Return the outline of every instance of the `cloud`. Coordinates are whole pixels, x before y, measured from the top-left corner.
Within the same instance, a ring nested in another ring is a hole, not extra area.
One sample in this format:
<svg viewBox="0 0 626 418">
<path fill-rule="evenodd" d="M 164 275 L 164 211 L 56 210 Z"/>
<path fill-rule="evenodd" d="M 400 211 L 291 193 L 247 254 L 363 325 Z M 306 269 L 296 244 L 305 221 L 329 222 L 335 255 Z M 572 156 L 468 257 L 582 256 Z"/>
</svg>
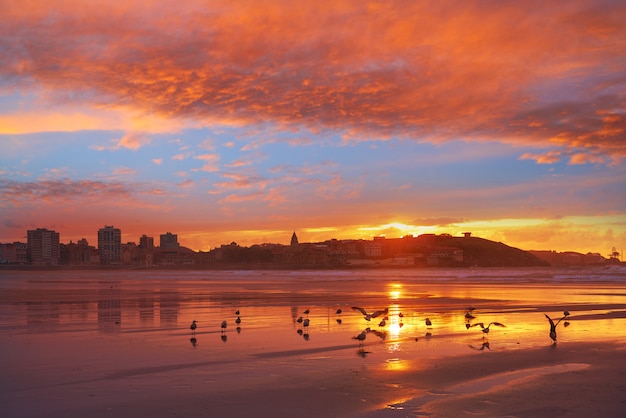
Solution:
<svg viewBox="0 0 626 418">
<path fill-rule="evenodd" d="M 138 172 L 136 170 L 126 167 L 120 167 L 114 169 L 113 172 L 114 175 L 121 175 L 125 176 L 134 175 Z"/>
<path fill-rule="evenodd" d="M 154 164 L 159 165 L 161 165 L 163 161 L 163 159 L 161 158 L 155 158 L 151 160 Z"/>
<path fill-rule="evenodd" d="M 178 187 L 183 188 L 189 188 L 194 186 L 196 182 L 190 179 L 186 179 L 179 183 L 177 183 L 177 185 Z"/>
<path fill-rule="evenodd" d="M 507 2 L 503 4 L 445 1 L 427 3 L 401 0 L 384 6 L 360 1 L 303 3 L 275 0 L 261 3 L 214 1 L 208 13 L 204 1 L 110 4 L 97 8 L 78 2 L 46 2 L 33 10 L 13 1 L 4 5 L 0 41 L 5 60 L 0 71 L 0 85 L 46 93 L 40 98 L 52 104 L 110 110 L 126 107 L 138 114 L 157 116 L 163 121 L 192 120 L 204 126 L 227 125 L 244 128 L 272 125 L 286 134 L 285 140 L 300 145 L 306 144 L 323 133 L 338 134 L 348 141 L 383 140 L 395 137 L 411 140 L 438 142 L 461 139 L 469 141 L 499 141 L 544 147 L 547 143 L 570 153 L 593 155 L 593 160 L 574 158 L 573 163 L 600 160 L 618 162 L 626 156 L 623 40 L 626 36 L 626 8 L 622 2 L 584 0 L 555 7 L 548 3 Z M 149 142 L 131 134 L 119 139 L 114 148 L 138 149 Z M 136 124 L 135 131 L 146 131 L 145 125 Z"/>
<path fill-rule="evenodd" d="M 125 148 L 131 150 L 137 150 L 143 146 L 150 143 L 151 141 L 150 139 L 140 134 L 136 133 L 129 133 L 124 136 L 118 140 L 117 144 L 112 149 L 118 149 Z"/>
<path fill-rule="evenodd" d="M 438 226 L 443 227 L 463 223 L 464 219 L 460 218 L 448 217 L 439 217 L 437 218 L 418 218 L 413 220 L 411 224 L 418 226 Z"/>
<path fill-rule="evenodd" d="M 131 199 L 136 192 L 126 184 L 115 181 L 72 180 L 66 179 L 42 180 L 31 182 L 22 182 L 0 179 L 0 200 L 17 206 L 31 204 L 37 206 L 40 201 L 47 204 L 55 202 L 69 202 L 84 199 L 111 200 L 115 201 Z"/>
<path fill-rule="evenodd" d="M 199 171 L 199 170 L 207 172 L 215 172 L 219 171 L 220 156 L 216 154 L 203 154 L 192 157 L 205 162 L 201 169 L 192 169 L 192 171 Z"/>
<path fill-rule="evenodd" d="M 538 164 L 551 164 L 559 162 L 561 159 L 561 152 L 557 151 L 550 151 L 543 154 L 524 153 L 519 159 L 524 160 L 534 160 Z"/>
</svg>

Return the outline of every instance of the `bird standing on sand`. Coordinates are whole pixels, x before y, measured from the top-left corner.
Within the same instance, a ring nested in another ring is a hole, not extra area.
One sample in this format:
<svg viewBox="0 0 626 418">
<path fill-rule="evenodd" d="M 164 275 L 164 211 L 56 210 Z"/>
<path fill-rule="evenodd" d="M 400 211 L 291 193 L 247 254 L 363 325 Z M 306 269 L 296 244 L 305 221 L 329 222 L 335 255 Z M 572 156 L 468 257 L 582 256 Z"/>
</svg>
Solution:
<svg viewBox="0 0 626 418">
<path fill-rule="evenodd" d="M 241 324 L 241 318 L 238 316 L 236 320 L 235 319 L 236 324 Z"/>
<path fill-rule="evenodd" d="M 303 327 L 309 327 L 310 322 L 311 321 L 307 318 L 303 320 Z"/>
<path fill-rule="evenodd" d="M 227 327 L 227 322 L 225 319 L 221 324 L 221 328 L 222 332 L 226 332 L 225 331 Z"/>
<path fill-rule="evenodd" d="M 309 315 L 310 311 L 311 310 L 307 309 L 303 312 L 305 315 Z"/>
<path fill-rule="evenodd" d="M 192 334 L 196 335 L 195 334 L 195 331 L 197 327 L 197 321 L 195 320 L 193 320 L 190 326 L 190 328 L 192 332 Z"/>
<path fill-rule="evenodd" d="M 336 312 L 337 316 L 338 315 L 342 313 L 342 309 L 337 309 Z"/>
<path fill-rule="evenodd" d="M 426 318 L 425 321 L 426 326 L 428 327 L 432 326 L 432 323 L 430 319 L 428 318 Z"/>
<path fill-rule="evenodd" d="M 359 341 L 361 346 L 363 345 L 364 341 L 366 338 L 367 334 L 367 330 L 364 330 L 358 335 L 352 338 Z"/>
</svg>

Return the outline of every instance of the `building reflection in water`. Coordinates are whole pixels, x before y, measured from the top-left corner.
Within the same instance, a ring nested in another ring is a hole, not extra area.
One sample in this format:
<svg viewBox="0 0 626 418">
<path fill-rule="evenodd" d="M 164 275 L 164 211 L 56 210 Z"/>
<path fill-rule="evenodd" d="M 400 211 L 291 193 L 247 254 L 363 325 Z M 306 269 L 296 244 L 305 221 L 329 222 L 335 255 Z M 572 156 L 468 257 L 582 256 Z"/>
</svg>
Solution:
<svg viewBox="0 0 626 418">
<path fill-rule="evenodd" d="M 122 320 L 121 293 L 121 289 L 118 283 L 111 284 L 109 283 L 103 283 L 104 286 L 98 290 L 98 301 L 97 305 L 98 319 L 98 327 L 101 332 L 114 333 L 120 332 Z"/>
<path fill-rule="evenodd" d="M 177 327 L 178 315 L 180 307 L 180 292 L 168 290 L 168 291 L 159 291 L 160 319 L 160 323 L 161 327 L 165 326 L 170 327 Z"/>
</svg>

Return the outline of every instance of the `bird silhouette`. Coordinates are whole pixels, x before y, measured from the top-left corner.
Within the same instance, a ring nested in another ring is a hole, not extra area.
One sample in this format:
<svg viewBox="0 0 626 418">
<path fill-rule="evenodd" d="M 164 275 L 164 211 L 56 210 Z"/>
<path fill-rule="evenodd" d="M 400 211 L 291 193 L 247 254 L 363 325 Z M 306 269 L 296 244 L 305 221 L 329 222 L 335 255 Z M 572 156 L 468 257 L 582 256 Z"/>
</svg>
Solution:
<svg viewBox="0 0 626 418">
<path fill-rule="evenodd" d="M 236 310 L 235 313 L 235 315 L 239 316 L 240 314 L 240 310 Z"/>
<path fill-rule="evenodd" d="M 364 308 L 358 307 L 354 306 L 356 307 L 352 307 L 352 310 L 357 310 L 361 312 L 364 317 L 365 320 L 370 321 L 372 317 Z"/>
<path fill-rule="evenodd" d="M 310 312 L 309 308 L 308 310 L 307 308 L 303 313 L 306 315 L 308 315 Z"/>
<path fill-rule="evenodd" d="M 430 319 L 428 318 L 426 318 L 425 321 L 426 326 L 428 327 L 432 326 L 432 323 Z"/>
<path fill-rule="evenodd" d="M 222 320 L 221 327 L 222 333 L 225 332 L 225 331 L 227 327 L 227 322 L 225 319 L 223 322 Z"/>
<path fill-rule="evenodd" d="M 488 341 L 484 341 L 480 347 L 474 347 L 474 346 L 470 344 L 469 347 L 475 350 L 482 351 L 486 348 L 486 349 L 490 350 L 490 345 Z"/>
<path fill-rule="evenodd" d="M 303 327 L 309 327 L 310 322 L 311 321 L 307 318 L 303 320 Z"/>
<path fill-rule="evenodd" d="M 359 341 L 361 346 L 362 346 L 367 336 L 368 330 L 364 330 L 358 335 L 352 338 L 357 340 Z"/>
<path fill-rule="evenodd" d="M 505 327 L 505 325 L 501 323 L 497 322 L 492 322 L 485 326 L 484 323 L 480 322 L 481 323 L 472 324 L 471 327 L 478 326 L 480 326 L 482 331 L 484 334 L 488 334 L 490 330 L 490 326 L 492 325 L 501 327 Z"/>
<path fill-rule="evenodd" d="M 190 328 L 192 332 L 193 335 L 195 335 L 195 331 L 197 327 L 197 321 L 195 320 L 193 320 L 190 326 Z"/>
<path fill-rule="evenodd" d="M 192 346 L 196 347 L 197 345 L 197 339 L 196 337 L 192 337 L 191 336 L 190 341 L 192 345 Z"/>
<path fill-rule="evenodd" d="M 337 316 L 338 315 L 342 313 L 342 309 L 337 309 L 336 312 Z"/>
<path fill-rule="evenodd" d="M 240 324 L 241 322 L 241 318 L 238 316 L 236 320 L 235 319 L 236 324 Z"/>
<path fill-rule="evenodd" d="M 550 334 L 549 332 L 550 337 L 553 341 L 553 344 L 556 344 L 557 340 L 557 334 L 556 329 L 559 323 L 564 319 L 570 315 L 569 311 L 568 310 L 564 310 L 564 316 L 559 319 L 556 323 L 546 314 L 544 313 L 545 316 L 548 320 L 550 324 Z"/>
</svg>

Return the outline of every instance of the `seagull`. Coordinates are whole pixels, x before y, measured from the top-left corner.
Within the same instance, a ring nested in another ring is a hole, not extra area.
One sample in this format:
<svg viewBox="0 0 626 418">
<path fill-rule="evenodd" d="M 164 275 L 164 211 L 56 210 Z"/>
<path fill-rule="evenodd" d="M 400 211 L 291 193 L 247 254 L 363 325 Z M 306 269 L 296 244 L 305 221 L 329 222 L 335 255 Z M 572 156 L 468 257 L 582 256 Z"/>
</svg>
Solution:
<svg viewBox="0 0 626 418">
<path fill-rule="evenodd" d="M 303 327 L 308 327 L 310 322 L 308 318 L 307 318 L 303 320 Z"/>
<path fill-rule="evenodd" d="M 380 321 L 379 326 L 380 327 L 384 327 L 386 324 L 386 320 L 384 319 Z"/>
<path fill-rule="evenodd" d="M 386 308 L 384 310 L 380 310 L 376 311 L 373 313 L 371 315 L 372 318 L 375 318 L 379 316 L 384 314 L 386 315 L 390 309 Z"/>
<path fill-rule="evenodd" d="M 309 308 L 308 310 L 307 308 L 303 313 L 306 315 L 308 315 L 310 312 Z"/>
<path fill-rule="evenodd" d="M 235 319 L 236 324 L 240 324 L 241 322 L 241 318 L 238 316 L 236 320 Z"/>
<path fill-rule="evenodd" d="M 342 313 L 342 309 L 337 309 L 336 312 L 337 316 L 338 315 Z"/>
<path fill-rule="evenodd" d="M 195 320 L 193 320 L 190 326 L 190 328 L 192 332 L 192 334 L 195 334 L 195 331 L 197 327 L 197 321 Z"/>
<path fill-rule="evenodd" d="M 468 319 L 473 319 L 476 317 L 471 313 L 474 311 L 475 307 L 468 307 L 466 310 L 465 314 L 465 318 Z"/>
<path fill-rule="evenodd" d="M 227 322 L 225 319 L 223 322 L 222 320 L 221 326 L 222 332 L 226 332 L 225 331 L 227 327 Z"/>
<path fill-rule="evenodd" d="M 493 325 L 503 327 L 505 327 L 505 325 L 501 323 L 497 322 L 493 322 L 489 323 L 485 328 L 484 323 L 480 322 L 481 323 L 472 324 L 471 327 L 478 326 L 482 327 L 481 328 L 483 333 L 488 334 L 490 329 L 490 326 Z"/>
<path fill-rule="evenodd" d="M 352 307 L 352 310 L 357 310 L 361 312 L 366 320 L 369 321 L 370 321 L 372 317 L 371 314 L 367 313 L 368 312 L 364 309 L 360 307 Z"/>
<path fill-rule="evenodd" d="M 360 341 L 360 345 L 363 345 L 363 343 L 366 338 L 368 330 L 364 330 L 358 335 L 352 338 Z"/>
<path fill-rule="evenodd" d="M 428 318 L 426 318 L 425 321 L 426 326 L 430 326 L 428 327 L 432 326 L 432 323 L 430 319 Z"/>
<path fill-rule="evenodd" d="M 550 325 L 550 337 L 553 341 L 555 344 L 557 340 L 556 326 L 557 327 L 560 322 L 568 316 L 569 316 L 569 311 L 565 310 L 564 312 L 564 316 L 557 321 L 556 323 L 546 314 L 544 314 L 549 321 Z"/>
</svg>

